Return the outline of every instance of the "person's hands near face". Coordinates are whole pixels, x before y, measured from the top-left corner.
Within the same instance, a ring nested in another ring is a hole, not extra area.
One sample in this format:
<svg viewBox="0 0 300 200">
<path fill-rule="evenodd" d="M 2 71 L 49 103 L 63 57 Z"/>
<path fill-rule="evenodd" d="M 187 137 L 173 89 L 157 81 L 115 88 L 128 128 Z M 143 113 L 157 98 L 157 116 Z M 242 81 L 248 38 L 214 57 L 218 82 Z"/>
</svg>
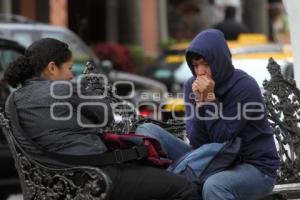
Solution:
<svg viewBox="0 0 300 200">
<path fill-rule="evenodd" d="M 215 96 L 214 91 L 215 83 L 212 78 L 212 73 L 210 67 L 208 63 L 203 57 L 199 56 L 199 58 L 192 59 L 192 65 L 194 68 L 195 75 L 198 76 L 192 85 L 192 90 L 195 96 L 196 103 L 201 106 L 201 103 L 215 100 Z"/>
<path fill-rule="evenodd" d="M 195 96 L 195 99 L 196 103 L 204 102 L 203 95 L 200 91 L 200 89 L 197 82 L 195 80 L 194 83 L 192 85 L 192 90 Z"/>
<path fill-rule="evenodd" d="M 204 75 L 202 76 L 197 76 L 197 78 L 194 82 L 192 86 L 193 91 L 195 95 L 200 93 L 202 97 L 202 102 L 207 102 L 215 100 L 214 87 L 215 89 L 215 82 L 209 77 Z"/>
</svg>

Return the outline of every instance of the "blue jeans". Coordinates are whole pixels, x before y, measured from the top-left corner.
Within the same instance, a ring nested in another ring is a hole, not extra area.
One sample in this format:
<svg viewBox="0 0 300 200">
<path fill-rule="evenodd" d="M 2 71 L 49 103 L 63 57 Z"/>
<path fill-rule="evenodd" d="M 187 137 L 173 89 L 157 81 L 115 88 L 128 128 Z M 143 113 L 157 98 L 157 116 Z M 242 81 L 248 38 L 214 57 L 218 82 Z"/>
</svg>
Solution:
<svg viewBox="0 0 300 200">
<path fill-rule="evenodd" d="M 233 168 L 215 174 L 211 176 L 205 181 L 202 192 L 202 196 L 204 200 L 255 200 L 259 199 L 263 197 L 271 192 L 274 186 L 275 182 L 275 178 L 271 177 L 260 172 L 257 168 L 252 165 L 245 163 L 234 166 Z M 192 148 L 181 140 L 176 137 L 160 127 L 156 125 L 150 123 L 146 123 L 137 127 L 136 133 L 140 134 L 157 139 L 161 144 L 162 148 L 170 159 L 175 160 L 179 158 L 188 152 L 192 150 Z"/>
<path fill-rule="evenodd" d="M 136 133 L 142 135 L 154 138 L 160 142 L 162 148 L 167 155 L 169 159 L 173 160 L 177 160 L 188 152 L 192 150 L 191 146 L 184 142 L 180 139 L 165 130 L 159 126 L 151 123 L 146 123 L 141 125 L 136 129 Z"/>
<path fill-rule="evenodd" d="M 271 177 L 260 172 L 257 168 L 252 165 L 244 163 L 236 166 L 229 170 L 222 171 L 211 176 L 205 181 L 203 188 L 202 195 L 204 200 L 256 200 L 260 199 L 265 196 L 271 192 L 274 186 L 275 182 L 275 178 Z"/>
</svg>

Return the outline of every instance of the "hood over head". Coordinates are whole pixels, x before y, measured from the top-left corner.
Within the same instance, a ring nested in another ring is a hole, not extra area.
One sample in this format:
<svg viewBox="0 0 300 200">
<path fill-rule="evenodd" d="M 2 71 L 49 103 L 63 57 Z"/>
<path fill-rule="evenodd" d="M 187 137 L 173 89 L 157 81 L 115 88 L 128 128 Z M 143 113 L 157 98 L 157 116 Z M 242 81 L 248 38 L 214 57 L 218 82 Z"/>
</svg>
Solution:
<svg viewBox="0 0 300 200">
<path fill-rule="evenodd" d="M 212 73 L 212 77 L 215 82 L 216 91 L 231 77 L 234 71 L 234 67 L 233 67 L 231 58 L 231 54 L 225 39 L 223 33 L 215 29 L 208 29 L 201 32 L 194 38 L 186 51 L 186 60 L 190 69 L 194 76 L 196 76 L 195 73 L 193 65 L 192 67 L 191 59 L 189 55 L 190 52 L 196 53 L 202 56 L 206 61 L 209 65 Z"/>
</svg>

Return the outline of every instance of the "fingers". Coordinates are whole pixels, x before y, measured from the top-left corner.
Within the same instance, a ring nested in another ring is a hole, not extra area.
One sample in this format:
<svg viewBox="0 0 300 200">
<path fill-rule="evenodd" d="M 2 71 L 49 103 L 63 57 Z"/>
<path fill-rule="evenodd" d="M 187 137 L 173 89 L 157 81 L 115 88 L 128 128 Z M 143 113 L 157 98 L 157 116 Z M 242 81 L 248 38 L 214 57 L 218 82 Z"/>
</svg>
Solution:
<svg viewBox="0 0 300 200">
<path fill-rule="evenodd" d="M 203 93 L 198 92 L 200 91 L 196 91 L 194 92 L 195 96 L 195 101 L 198 102 L 203 102 L 204 96 L 203 98 Z"/>
<path fill-rule="evenodd" d="M 194 89 L 198 90 L 199 92 L 203 92 L 208 88 L 209 84 L 210 83 L 203 78 L 197 78 L 194 83 Z"/>
<path fill-rule="evenodd" d="M 196 89 L 200 91 L 200 92 L 204 92 L 203 91 L 205 87 L 205 80 L 204 79 L 199 77 L 200 78 L 196 77 L 198 78 L 194 81 L 193 85 L 194 83 L 194 88 L 198 88 Z"/>
<path fill-rule="evenodd" d="M 208 85 L 213 85 L 214 87 L 215 83 L 211 78 L 210 78 L 206 76 L 199 76 L 198 78 L 197 76 L 196 82 L 199 83 L 203 83 L 201 84 L 206 83 L 210 84 Z"/>
<path fill-rule="evenodd" d="M 205 80 L 204 81 L 208 83 L 209 85 L 214 87 L 215 85 L 214 79 L 213 81 L 211 78 L 210 78 L 206 76 L 201 77 Z"/>
<path fill-rule="evenodd" d="M 192 91 L 194 92 L 203 90 L 201 84 L 200 82 L 200 84 L 195 81 L 192 85 Z"/>
<path fill-rule="evenodd" d="M 192 85 L 192 90 L 196 97 L 196 102 L 201 102 L 214 100 L 215 98 L 214 90 L 215 84 L 215 82 L 210 78 L 206 76 L 198 76 Z"/>
<path fill-rule="evenodd" d="M 203 100 L 203 95 L 200 91 L 202 90 L 200 86 L 195 82 L 192 84 L 192 90 L 195 96 L 195 101 L 198 102 L 202 102 Z"/>
</svg>

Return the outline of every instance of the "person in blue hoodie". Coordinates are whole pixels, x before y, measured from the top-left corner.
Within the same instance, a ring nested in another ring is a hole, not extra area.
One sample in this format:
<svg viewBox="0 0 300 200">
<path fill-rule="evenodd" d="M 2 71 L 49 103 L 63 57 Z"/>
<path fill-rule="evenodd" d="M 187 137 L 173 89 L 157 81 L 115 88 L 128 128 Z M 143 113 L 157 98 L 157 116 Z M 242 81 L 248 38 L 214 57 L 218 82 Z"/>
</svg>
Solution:
<svg viewBox="0 0 300 200">
<path fill-rule="evenodd" d="M 259 199 L 271 192 L 275 184 L 276 172 L 279 166 L 279 158 L 277 153 L 272 130 L 268 122 L 265 107 L 260 89 L 255 79 L 243 71 L 234 68 L 231 58 L 231 54 L 224 37 L 223 33 L 215 29 L 209 29 L 199 33 L 192 41 L 186 52 L 186 60 L 193 75 L 190 79 L 185 82 L 184 91 L 186 121 L 186 130 L 190 145 L 185 144 L 161 128 L 151 124 L 145 124 L 140 126 L 136 132 L 152 136 L 160 141 L 168 156 L 173 159 L 177 159 L 192 149 L 195 149 L 204 144 L 213 143 L 222 143 L 237 137 L 242 138 L 242 144 L 239 157 L 240 158 L 236 165 L 227 170 L 215 174 L 209 177 L 203 185 L 202 196 L 205 200 L 227 200 L 239 199 L 248 200 Z"/>
</svg>

